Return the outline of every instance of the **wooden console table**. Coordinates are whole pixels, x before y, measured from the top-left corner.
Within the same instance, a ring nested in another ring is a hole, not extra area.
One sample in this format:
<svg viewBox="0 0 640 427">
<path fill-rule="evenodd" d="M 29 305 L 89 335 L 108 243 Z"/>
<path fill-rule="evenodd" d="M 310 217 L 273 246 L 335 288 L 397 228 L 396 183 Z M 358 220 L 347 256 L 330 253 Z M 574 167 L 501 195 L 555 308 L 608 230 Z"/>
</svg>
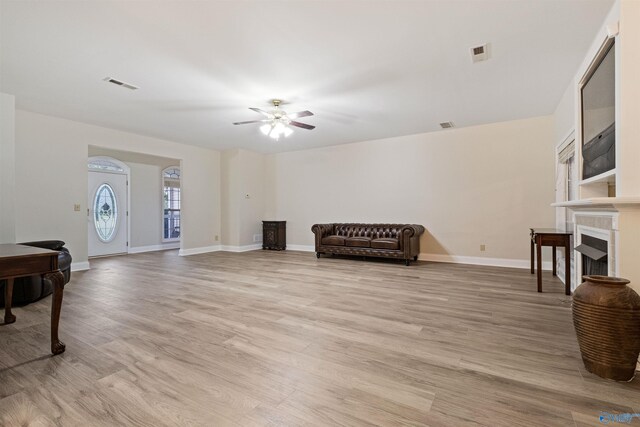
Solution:
<svg viewBox="0 0 640 427">
<path fill-rule="evenodd" d="M 542 246 L 552 246 L 552 274 L 556 277 L 556 247 L 560 246 L 565 248 L 565 295 L 571 295 L 570 288 L 571 284 L 570 277 L 571 270 L 570 266 L 571 252 L 570 244 L 571 232 L 554 229 L 530 228 L 531 248 L 531 274 L 534 274 L 534 258 L 537 257 L 537 288 L 538 292 L 542 292 L 542 257 L 541 250 Z"/>
<path fill-rule="evenodd" d="M 5 279 L 5 310 L 4 325 L 16 322 L 16 316 L 12 314 L 11 310 L 14 279 L 27 276 L 41 275 L 53 283 L 53 292 L 51 316 L 51 352 L 55 355 L 65 352 L 65 346 L 58 338 L 58 328 L 63 295 L 64 277 L 58 266 L 58 251 L 14 244 L 0 244 L 0 279 Z"/>
</svg>

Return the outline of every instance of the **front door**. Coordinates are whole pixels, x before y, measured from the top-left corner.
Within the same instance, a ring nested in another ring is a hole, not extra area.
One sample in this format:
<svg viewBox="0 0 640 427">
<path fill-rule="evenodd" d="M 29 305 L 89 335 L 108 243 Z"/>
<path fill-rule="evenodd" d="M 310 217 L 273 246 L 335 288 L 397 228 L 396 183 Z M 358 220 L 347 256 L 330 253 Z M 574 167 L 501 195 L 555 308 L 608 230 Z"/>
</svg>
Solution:
<svg viewBox="0 0 640 427">
<path fill-rule="evenodd" d="M 105 172 L 89 171 L 88 194 L 88 253 L 89 257 L 127 253 L 127 213 L 128 209 L 127 202 L 127 175 Z"/>
</svg>

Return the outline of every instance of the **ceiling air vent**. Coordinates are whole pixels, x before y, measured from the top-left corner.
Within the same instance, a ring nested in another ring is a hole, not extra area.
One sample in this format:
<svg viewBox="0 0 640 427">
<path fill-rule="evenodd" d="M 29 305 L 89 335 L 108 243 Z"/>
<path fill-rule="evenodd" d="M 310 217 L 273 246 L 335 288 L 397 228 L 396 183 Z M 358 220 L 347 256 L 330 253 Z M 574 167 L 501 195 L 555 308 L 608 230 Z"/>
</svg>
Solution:
<svg viewBox="0 0 640 427">
<path fill-rule="evenodd" d="M 110 77 L 107 77 L 102 80 L 120 86 L 124 87 L 131 90 L 135 90 L 139 89 L 139 87 Z"/>
<path fill-rule="evenodd" d="M 489 57 L 489 53 L 488 44 L 484 44 L 482 45 L 476 46 L 471 48 L 470 50 L 472 59 L 473 64 L 474 63 L 487 60 Z"/>
<path fill-rule="evenodd" d="M 449 121 L 450 122 L 444 122 L 440 123 L 441 128 L 446 129 L 451 128 L 455 127 L 454 126 L 453 122 Z"/>
</svg>

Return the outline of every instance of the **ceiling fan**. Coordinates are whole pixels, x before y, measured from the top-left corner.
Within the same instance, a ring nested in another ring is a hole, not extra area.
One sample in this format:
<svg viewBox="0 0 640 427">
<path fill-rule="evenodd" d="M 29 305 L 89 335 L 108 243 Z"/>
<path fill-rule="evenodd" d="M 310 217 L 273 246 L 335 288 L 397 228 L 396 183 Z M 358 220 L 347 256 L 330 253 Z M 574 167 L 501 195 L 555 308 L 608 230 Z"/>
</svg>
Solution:
<svg viewBox="0 0 640 427">
<path fill-rule="evenodd" d="M 262 133 L 269 136 L 277 141 L 283 134 L 286 138 L 294 132 L 290 126 L 311 130 L 315 128 L 315 126 L 303 123 L 293 120 L 302 117 L 312 116 L 314 114 L 307 110 L 289 114 L 279 108 L 282 101 L 277 99 L 271 101 L 275 108 L 271 110 L 267 111 L 258 108 L 250 107 L 249 109 L 262 114 L 267 117 L 266 119 L 237 122 L 232 124 L 237 125 L 256 123 L 264 123 L 260 128 Z"/>
</svg>

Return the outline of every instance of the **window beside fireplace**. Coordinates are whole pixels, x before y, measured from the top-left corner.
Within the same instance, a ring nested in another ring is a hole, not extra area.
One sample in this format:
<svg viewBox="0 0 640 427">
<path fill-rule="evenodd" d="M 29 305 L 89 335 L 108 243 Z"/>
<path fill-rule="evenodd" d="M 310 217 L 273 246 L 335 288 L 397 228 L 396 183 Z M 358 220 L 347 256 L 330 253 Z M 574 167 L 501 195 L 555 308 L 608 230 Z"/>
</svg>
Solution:
<svg viewBox="0 0 640 427">
<path fill-rule="evenodd" d="M 557 156 L 556 179 L 556 202 L 565 202 L 577 199 L 578 187 L 578 173 L 576 165 L 576 158 L 575 137 L 572 133 L 558 146 L 556 152 Z M 557 219 L 556 224 L 558 228 L 564 228 L 566 230 L 573 230 L 573 224 L 570 216 L 565 207 L 557 210 L 556 215 Z"/>
</svg>

